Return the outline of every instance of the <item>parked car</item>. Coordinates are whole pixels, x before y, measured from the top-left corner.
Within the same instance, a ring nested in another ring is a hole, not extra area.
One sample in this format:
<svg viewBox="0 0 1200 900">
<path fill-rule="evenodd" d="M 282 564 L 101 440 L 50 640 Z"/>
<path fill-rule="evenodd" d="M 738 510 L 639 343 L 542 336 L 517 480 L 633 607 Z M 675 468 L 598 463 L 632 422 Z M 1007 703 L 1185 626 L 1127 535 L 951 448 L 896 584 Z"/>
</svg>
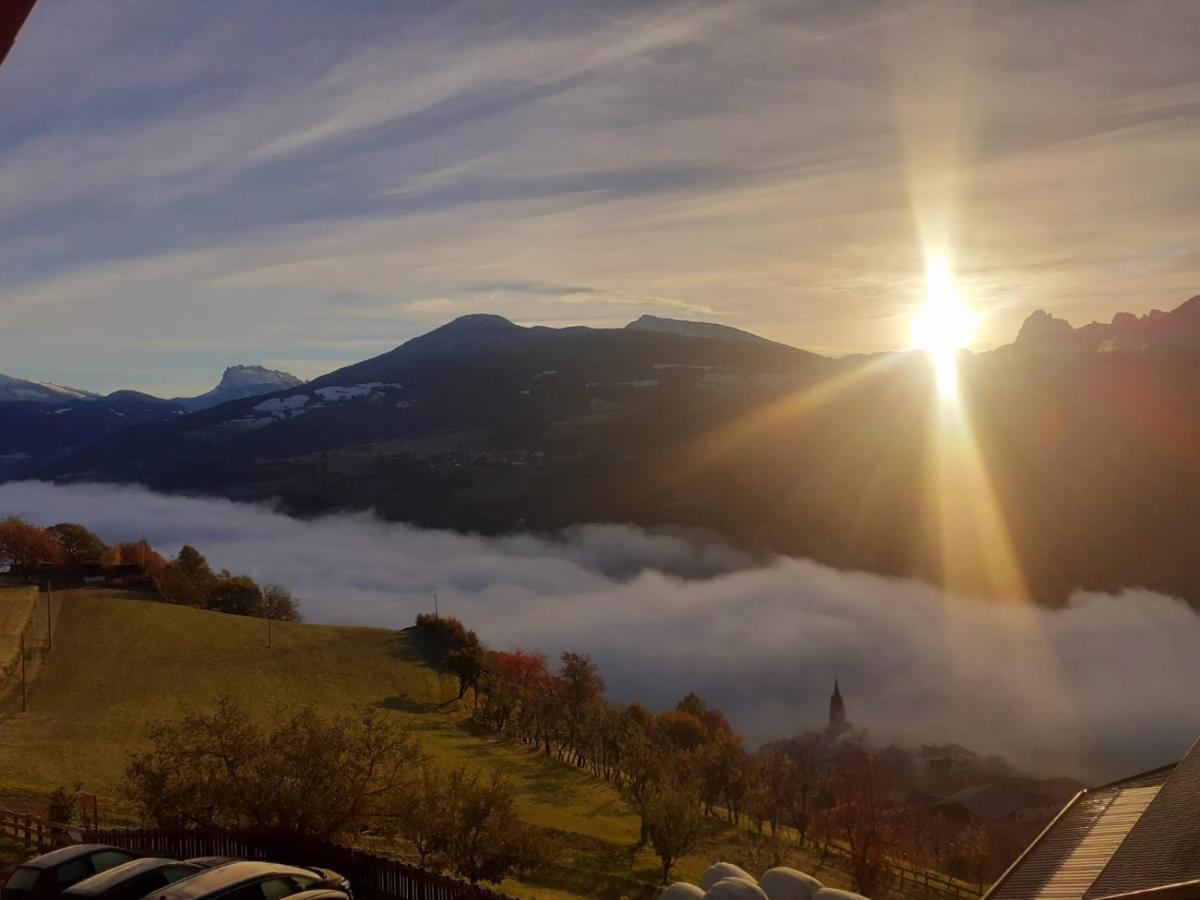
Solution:
<svg viewBox="0 0 1200 900">
<path fill-rule="evenodd" d="M 132 860 L 80 881 L 63 892 L 63 900 L 136 900 L 176 882 L 205 870 L 205 867 L 192 862 L 183 862 L 167 858 L 150 857 Z"/>
<path fill-rule="evenodd" d="M 58 849 L 31 859 L 13 870 L 0 890 L 0 900 L 61 900 L 64 891 L 75 884 L 94 875 L 137 858 L 139 854 L 107 845 L 97 844 L 81 844 Z"/>
<path fill-rule="evenodd" d="M 219 866 L 234 862 L 242 861 L 240 857 L 222 856 L 205 856 L 190 858 L 184 861 L 200 866 L 202 868 L 215 868 Z"/>
<path fill-rule="evenodd" d="M 304 891 L 289 897 L 288 900 L 352 900 L 351 896 L 339 889 L 322 888 L 314 890 Z"/>
<path fill-rule="evenodd" d="M 337 873 L 324 869 L 311 869 L 266 862 L 236 861 L 209 869 L 147 896 L 146 900 L 240 900 L 277 900 L 313 890 L 329 889 L 349 895 L 349 882 Z"/>
<path fill-rule="evenodd" d="M 332 889 L 344 893 L 353 899 L 353 890 L 352 892 L 350 881 L 332 870 L 326 868 L 313 866 L 306 866 L 305 868 L 310 870 L 317 874 L 322 880 L 322 882 L 332 885 Z"/>
</svg>

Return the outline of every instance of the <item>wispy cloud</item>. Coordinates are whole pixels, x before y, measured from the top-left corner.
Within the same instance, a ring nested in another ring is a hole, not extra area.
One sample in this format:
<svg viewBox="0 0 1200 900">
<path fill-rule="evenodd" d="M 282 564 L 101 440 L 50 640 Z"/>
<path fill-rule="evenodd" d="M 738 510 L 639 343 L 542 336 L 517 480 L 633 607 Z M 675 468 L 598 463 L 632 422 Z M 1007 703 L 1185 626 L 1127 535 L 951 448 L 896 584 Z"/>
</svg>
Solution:
<svg viewBox="0 0 1200 900">
<path fill-rule="evenodd" d="M 456 310 L 486 309 L 529 322 L 564 319 L 616 326 L 641 311 L 712 317 L 829 353 L 886 348 L 905 342 L 904 316 L 921 297 L 921 238 L 913 216 L 913 151 L 945 132 L 955 139 L 942 158 L 955 183 L 954 251 L 965 290 L 988 315 L 984 344 L 1007 340 L 1027 311 L 1039 305 L 1081 319 L 1171 305 L 1197 292 L 1193 268 L 1157 256 L 1163 246 L 1181 245 L 1176 261 L 1198 251 L 1192 223 L 1200 182 L 1194 160 L 1200 148 L 1200 10 L 1169 0 L 971 7 L 939 0 L 921 4 L 696 2 L 637 4 L 391 4 L 354 8 L 300 0 L 283 16 L 267 0 L 248 0 L 217 18 L 206 3 L 183 3 L 167 14 L 152 0 L 111 7 L 65 0 L 36 12 L 0 79 L 6 127 L 0 138 L 0 314 L 0 365 L 9 370 L 68 383 L 140 348 L 170 343 L 219 368 L 229 355 L 295 357 L 317 337 L 354 342 L 353 327 L 393 345 L 428 325 L 430 312 L 412 304 L 443 297 Z M 546 296 L 477 291 L 484 282 L 584 285 L 596 292 Z M 69 359 L 51 360 L 27 339 L 31 333 L 56 336 L 81 348 Z M 355 325 L 342 321 L 347 303 L 379 309 Z M 393 319 L 395 332 L 383 336 L 368 320 Z"/>
</svg>

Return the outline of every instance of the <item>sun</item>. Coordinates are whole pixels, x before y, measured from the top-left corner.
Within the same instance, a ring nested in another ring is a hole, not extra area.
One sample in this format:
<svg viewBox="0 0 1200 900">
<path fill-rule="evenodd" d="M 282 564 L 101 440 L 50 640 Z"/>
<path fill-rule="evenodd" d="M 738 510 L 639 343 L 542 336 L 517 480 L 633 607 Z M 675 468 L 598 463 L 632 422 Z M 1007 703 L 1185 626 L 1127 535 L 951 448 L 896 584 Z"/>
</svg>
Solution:
<svg viewBox="0 0 1200 900">
<path fill-rule="evenodd" d="M 927 298 L 925 304 L 915 314 L 910 325 L 910 336 L 913 348 L 928 351 L 935 370 L 939 390 L 944 393 L 952 392 L 957 385 L 956 354 L 973 340 L 980 318 L 966 306 L 955 287 L 947 261 L 938 257 L 927 264 L 926 282 Z"/>
</svg>

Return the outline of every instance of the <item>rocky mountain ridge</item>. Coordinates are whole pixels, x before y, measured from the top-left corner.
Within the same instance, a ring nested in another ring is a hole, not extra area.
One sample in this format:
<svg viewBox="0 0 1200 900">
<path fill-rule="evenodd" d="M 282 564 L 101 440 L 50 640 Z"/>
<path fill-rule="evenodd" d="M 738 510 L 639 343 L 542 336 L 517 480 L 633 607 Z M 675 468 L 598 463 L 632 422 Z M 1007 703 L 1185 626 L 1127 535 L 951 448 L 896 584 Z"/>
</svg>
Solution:
<svg viewBox="0 0 1200 900">
<path fill-rule="evenodd" d="M 1141 316 L 1125 312 L 1117 313 L 1109 323 L 1095 322 L 1077 327 L 1042 310 L 1035 311 L 1026 319 L 1012 347 L 1026 349 L 1093 352 L 1100 353 L 1122 351 L 1167 350 L 1200 350 L 1200 295 L 1196 295 L 1171 311 L 1153 310 Z"/>
</svg>

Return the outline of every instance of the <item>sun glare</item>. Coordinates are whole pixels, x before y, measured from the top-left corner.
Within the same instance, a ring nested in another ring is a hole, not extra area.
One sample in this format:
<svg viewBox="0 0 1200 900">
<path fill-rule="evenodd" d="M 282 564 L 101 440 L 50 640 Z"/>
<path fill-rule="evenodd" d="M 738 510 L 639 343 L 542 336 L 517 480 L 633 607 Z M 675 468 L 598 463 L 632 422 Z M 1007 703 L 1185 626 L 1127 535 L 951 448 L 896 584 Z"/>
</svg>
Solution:
<svg viewBox="0 0 1200 900">
<path fill-rule="evenodd" d="M 962 300 L 956 289 L 946 259 L 930 260 L 927 269 L 927 300 L 912 319 L 910 330 L 912 345 L 929 353 L 935 369 L 939 390 L 945 393 L 951 392 L 957 384 L 956 354 L 973 339 L 978 323 L 978 316 L 970 310 Z"/>
</svg>

